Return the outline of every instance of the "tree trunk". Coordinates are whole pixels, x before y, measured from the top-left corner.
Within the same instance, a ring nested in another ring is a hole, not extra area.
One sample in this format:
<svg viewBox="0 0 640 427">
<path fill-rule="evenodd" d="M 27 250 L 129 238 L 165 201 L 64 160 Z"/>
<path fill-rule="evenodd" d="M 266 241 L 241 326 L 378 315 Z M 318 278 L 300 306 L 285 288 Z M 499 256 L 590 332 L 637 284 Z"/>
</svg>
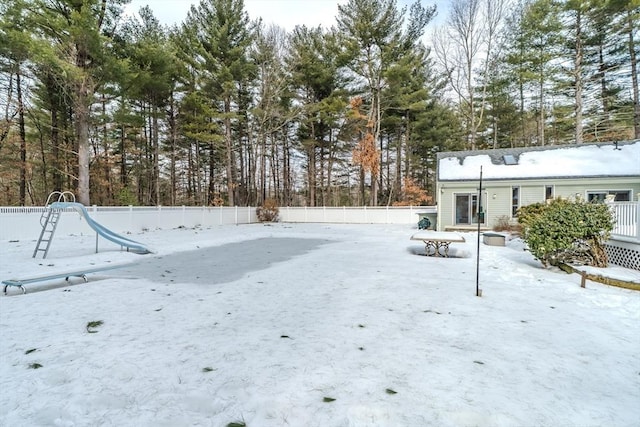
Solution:
<svg viewBox="0 0 640 427">
<path fill-rule="evenodd" d="M 211 141 L 210 145 L 209 158 L 209 181 L 207 199 L 207 205 L 211 205 L 215 197 L 215 143 Z"/>
<path fill-rule="evenodd" d="M 53 188 L 50 190 L 57 191 L 62 191 L 62 184 L 61 165 L 60 152 L 59 148 L 60 144 L 59 127 L 60 126 L 57 106 L 52 106 L 50 116 L 51 127 L 50 134 L 53 159 L 53 170 L 52 174 L 53 182 Z M 46 172 L 46 163 L 44 163 L 43 166 Z M 45 182 L 45 188 L 46 186 L 46 180 Z"/>
<path fill-rule="evenodd" d="M 176 177 L 176 162 L 177 142 L 178 138 L 177 133 L 177 125 L 176 121 L 174 92 L 172 90 L 171 94 L 168 115 L 168 122 L 170 129 L 171 140 L 170 142 L 171 146 L 170 159 L 170 202 L 173 207 L 176 203 L 176 190 L 177 186 Z"/>
<path fill-rule="evenodd" d="M 89 168 L 90 158 L 89 135 L 89 95 L 86 81 L 83 81 L 77 93 L 77 102 L 75 108 L 75 127 L 77 143 L 78 161 L 77 193 L 79 202 L 86 206 L 90 206 L 90 192 L 89 183 L 90 179 Z"/>
<path fill-rule="evenodd" d="M 193 150 L 192 145 L 188 146 L 187 157 L 188 164 L 187 175 L 187 198 L 190 204 L 195 205 L 195 192 L 194 175 L 194 171 L 195 165 L 194 167 Z"/>
<path fill-rule="evenodd" d="M 202 200 L 202 186 L 200 176 L 200 166 L 201 162 L 200 157 L 200 146 L 198 142 L 195 142 L 194 147 L 195 156 L 194 161 L 193 173 L 192 177 L 193 181 L 194 197 L 195 202 L 199 205 L 203 205 L 205 201 Z"/>
<path fill-rule="evenodd" d="M 266 163 L 267 155 L 267 144 L 266 142 L 267 136 L 265 133 L 264 129 L 262 129 L 259 136 L 260 140 L 260 181 L 259 185 L 260 189 L 259 197 L 257 201 L 257 205 L 263 205 L 267 197 L 267 175 L 266 171 L 267 167 Z"/>
<path fill-rule="evenodd" d="M 544 101 L 544 80 L 542 76 L 542 70 L 541 75 L 539 82 L 539 108 L 538 129 L 539 145 L 544 146 L 545 144 L 545 124 Z"/>
<path fill-rule="evenodd" d="M 17 96 L 18 108 L 19 131 L 20 143 L 20 193 L 19 203 L 24 207 L 26 198 L 26 156 L 27 152 L 26 143 L 25 118 L 24 111 L 24 105 L 22 93 L 21 74 L 20 65 L 18 64 L 16 75 Z"/>
<path fill-rule="evenodd" d="M 291 158 L 289 142 L 288 137 L 288 129 L 285 127 L 283 135 L 283 167 L 282 171 L 283 189 L 283 206 L 290 206 L 292 201 L 292 195 L 291 186 L 292 188 L 291 169 L 290 158 Z"/>
<path fill-rule="evenodd" d="M 325 190 L 328 200 L 332 200 L 332 195 L 333 189 L 332 184 L 333 168 L 335 160 L 335 151 L 333 137 L 333 132 L 330 128 L 329 133 L 329 144 L 327 166 L 327 173 L 326 190 Z"/>
<path fill-rule="evenodd" d="M 308 155 L 308 184 L 309 188 L 308 205 L 312 207 L 316 205 L 316 164 L 315 141 L 315 135 L 316 134 L 312 133 L 313 140 L 311 140 L 307 149 Z"/>
<path fill-rule="evenodd" d="M 120 182 L 123 188 L 127 187 L 127 179 L 126 156 L 126 128 L 123 123 L 120 127 L 121 131 L 120 140 L 120 155 L 121 159 L 120 170 Z"/>
<path fill-rule="evenodd" d="M 574 67 L 575 80 L 575 143 L 580 145 L 583 141 L 583 110 L 583 92 L 582 69 L 582 62 L 583 58 L 582 43 L 581 14 L 581 10 L 576 10 L 576 25 L 575 68 Z"/>
<path fill-rule="evenodd" d="M 255 144 L 252 144 L 251 141 L 247 144 L 247 190 L 248 194 L 247 201 L 249 205 L 256 204 L 257 206 L 257 199 L 256 192 L 257 188 L 256 183 L 256 161 Z M 251 138 L 250 134 L 248 137 Z"/>
<path fill-rule="evenodd" d="M 602 104 L 603 114 L 603 121 L 609 121 L 609 101 L 607 93 L 607 84 L 605 76 L 606 70 L 606 66 L 604 58 L 604 47 L 601 43 L 598 47 L 599 69 L 598 78 L 600 82 L 600 96 Z M 596 127 L 596 132 L 598 131 L 598 127 Z M 596 139 L 598 136 L 596 133 Z"/>
<path fill-rule="evenodd" d="M 159 138 L 158 107 L 153 104 L 152 111 L 152 136 L 153 152 L 152 159 L 153 163 L 152 166 L 153 194 L 152 198 L 155 203 L 153 205 L 161 205 L 160 194 L 160 182 L 159 159 L 160 150 L 159 147 Z"/>
<path fill-rule="evenodd" d="M 310 139 L 307 143 L 308 166 L 307 170 L 308 178 L 308 185 L 309 189 L 308 200 L 308 206 L 316 206 L 316 160 L 315 156 L 316 136 L 316 124 L 311 120 Z"/>
<path fill-rule="evenodd" d="M 224 100 L 224 108 L 225 116 L 224 120 L 225 126 L 226 160 L 227 187 L 228 193 L 229 206 L 235 206 L 235 166 L 233 150 L 231 120 L 230 116 L 231 110 L 231 101 L 230 96 L 226 96 Z"/>
<path fill-rule="evenodd" d="M 634 131 L 635 139 L 640 139 L 640 92 L 638 84 L 638 75 L 637 60 L 635 52 L 634 30 L 633 32 L 634 24 L 634 19 L 632 15 L 631 5 L 627 10 L 628 33 L 629 39 L 629 47 L 631 71 L 633 96 L 633 101 L 634 111 L 633 115 L 634 119 Z M 635 26 L 636 30 L 637 26 Z"/>
<path fill-rule="evenodd" d="M 359 172 L 359 182 L 360 204 L 364 205 L 365 203 L 365 195 L 366 197 L 365 188 L 365 175 L 364 168 L 360 165 Z"/>
<path fill-rule="evenodd" d="M 111 170 L 110 151 L 108 133 L 107 122 L 106 118 L 107 116 L 106 101 L 103 97 L 102 104 L 102 112 L 103 118 L 102 137 L 104 156 L 104 160 L 103 169 L 105 182 L 106 192 L 106 203 L 113 203 L 113 192 L 111 174 Z M 102 203 L 105 203 L 105 199 L 103 199 Z"/>
<path fill-rule="evenodd" d="M 76 63 L 75 64 L 81 75 L 75 86 L 75 103 L 74 108 L 75 128 L 78 158 L 77 193 L 78 197 L 78 201 L 86 206 L 90 206 L 90 172 L 89 168 L 90 164 L 89 127 L 91 99 L 92 95 L 92 85 L 87 71 L 89 67 L 89 62 L 87 48 L 77 43 Z"/>
</svg>

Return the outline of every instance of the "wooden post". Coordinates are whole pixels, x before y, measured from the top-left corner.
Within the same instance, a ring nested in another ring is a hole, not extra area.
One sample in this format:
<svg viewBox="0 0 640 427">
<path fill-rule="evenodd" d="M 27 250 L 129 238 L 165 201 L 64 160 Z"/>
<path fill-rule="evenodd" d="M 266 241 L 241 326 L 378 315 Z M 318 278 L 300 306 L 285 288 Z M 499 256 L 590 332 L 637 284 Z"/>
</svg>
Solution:
<svg viewBox="0 0 640 427">
<path fill-rule="evenodd" d="M 582 271 L 581 274 L 581 286 L 582 288 L 586 288 L 586 272 Z"/>
</svg>

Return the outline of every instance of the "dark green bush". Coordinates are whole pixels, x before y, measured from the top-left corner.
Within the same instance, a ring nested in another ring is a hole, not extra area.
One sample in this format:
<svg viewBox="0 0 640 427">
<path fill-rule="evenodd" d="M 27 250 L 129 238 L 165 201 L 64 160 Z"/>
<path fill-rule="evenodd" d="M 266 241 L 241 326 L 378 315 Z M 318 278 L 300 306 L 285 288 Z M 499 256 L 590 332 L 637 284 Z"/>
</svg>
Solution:
<svg viewBox="0 0 640 427">
<path fill-rule="evenodd" d="M 520 208 L 518 212 L 518 219 L 523 228 L 523 237 L 531 252 L 544 266 L 568 263 L 592 265 L 598 267 L 606 267 L 607 259 L 603 244 L 608 238 L 614 224 L 612 214 L 607 205 L 600 203 L 593 203 L 577 200 L 556 199 L 547 204 L 538 203 Z"/>
</svg>

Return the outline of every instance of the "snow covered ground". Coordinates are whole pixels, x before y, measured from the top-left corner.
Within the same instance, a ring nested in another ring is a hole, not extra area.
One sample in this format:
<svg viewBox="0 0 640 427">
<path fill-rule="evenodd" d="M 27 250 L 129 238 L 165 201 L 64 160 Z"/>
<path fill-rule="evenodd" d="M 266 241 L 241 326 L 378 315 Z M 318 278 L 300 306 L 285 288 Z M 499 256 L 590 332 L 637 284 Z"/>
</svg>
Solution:
<svg viewBox="0 0 640 427">
<path fill-rule="evenodd" d="M 286 426 L 640 426 L 640 293 L 587 281 L 586 289 L 580 288 L 580 276 L 542 269 L 517 240 L 504 247 L 481 246 L 480 268 L 481 298 L 475 296 L 476 235 L 465 233 L 466 243 L 452 245 L 449 259 L 419 256 L 424 246 L 408 239 L 416 228 L 396 225 L 257 224 L 214 228 L 154 231 L 130 237 L 154 247 L 155 255 L 133 255 L 101 241 L 101 252 L 94 255 L 95 236 L 57 236 L 46 260 L 31 258 L 35 241 L 0 242 L 0 280 L 103 265 L 136 263 L 125 268 L 92 274 L 85 285 L 80 279 L 28 285 L 26 296 L 13 287 L 0 300 L 0 426 L 225 426 L 234 422 L 253 427 Z M 618 270 L 640 282 L 634 271 Z"/>
</svg>

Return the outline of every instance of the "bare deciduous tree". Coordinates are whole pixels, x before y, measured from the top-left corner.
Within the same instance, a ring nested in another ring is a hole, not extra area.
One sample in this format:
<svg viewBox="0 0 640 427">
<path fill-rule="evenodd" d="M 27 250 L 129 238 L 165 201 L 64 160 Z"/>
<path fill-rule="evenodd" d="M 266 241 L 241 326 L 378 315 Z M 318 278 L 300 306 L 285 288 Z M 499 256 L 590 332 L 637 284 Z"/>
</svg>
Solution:
<svg viewBox="0 0 640 427">
<path fill-rule="evenodd" d="M 487 83 L 487 75 L 490 63 L 490 58 L 494 50 L 496 37 L 501 25 L 504 11 L 504 0 L 454 0 L 451 4 L 450 12 L 446 27 L 437 29 L 434 35 L 434 51 L 441 67 L 443 68 L 447 76 L 450 88 L 458 99 L 460 111 L 464 119 L 466 127 L 468 149 L 476 149 L 477 134 L 482 124 L 484 114 Z"/>
</svg>

